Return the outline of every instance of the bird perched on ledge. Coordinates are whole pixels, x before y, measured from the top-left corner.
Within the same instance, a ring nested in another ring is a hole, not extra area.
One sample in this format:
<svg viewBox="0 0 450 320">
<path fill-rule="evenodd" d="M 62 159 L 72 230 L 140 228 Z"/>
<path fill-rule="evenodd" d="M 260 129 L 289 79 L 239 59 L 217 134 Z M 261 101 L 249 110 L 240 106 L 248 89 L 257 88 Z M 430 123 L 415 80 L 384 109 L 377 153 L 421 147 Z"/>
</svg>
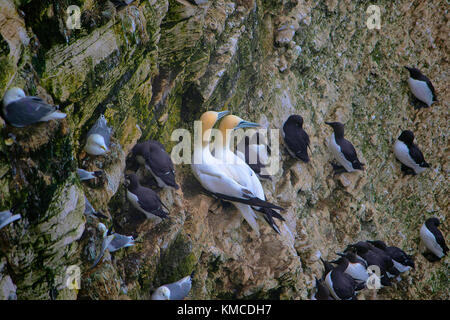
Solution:
<svg viewBox="0 0 450 320">
<path fill-rule="evenodd" d="M 445 242 L 445 239 L 438 227 L 440 224 L 439 218 L 433 217 L 428 219 L 427 219 L 421 228 L 420 232 L 420 236 L 422 241 L 427 249 L 427 252 L 424 253 L 424 256 L 428 261 L 433 262 L 439 261 L 442 258 L 447 255 L 449 249 Z"/>
<path fill-rule="evenodd" d="M 194 272 L 190 275 L 183 278 L 178 281 L 158 287 L 152 295 L 150 300 L 183 300 L 189 293 L 192 287 L 192 279 Z"/>
<path fill-rule="evenodd" d="M 431 166 L 426 162 L 422 153 L 418 147 L 413 143 L 414 139 L 414 135 L 412 131 L 404 130 L 394 144 L 394 153 L 396 157 L 401 163 L 401 169 L 405 175 L 411 174 L 412 175 L 420 174 Z"/>
<path fill-rule="evenodd" d="M 408 83 L 411 91 L 414 96 L 420 103 L 418 107 L 415 106 L 415 108 L 430 107 L 433 103 L 438 101 L 436 93 L 434 88 L 429 78 L 422 74 L 421 71 L 416 68 L 411 68 L 404 66 L 410 73 L 410 78 L 408 79 Z"/>
<path fill-rule="evenodd" d="M 161 201 L 157 193 L 151 189 L 144 187 L 140 185 L 139 180 L 136 174 L 130 173 L 125 176 L 125 184 L 127 188 L 127 198 L 136 209 L 145 214 L 148 219 L 154 219 L 158 220 L 156 217 L 163 219 L 168 218 L 168 213 L 163 210 L 162 207 L 167 209 Z"/>
<path fill-rule="evenodd" d="M 160 188 L 172 188 L 176 190 L 180 188 L 179 187 L 175 180 L 175 175 L 174 166 L 170 156 L 166 151 L 161 143 L 151 140 L 149 140 L 135 145 L 132 150 L 132 157 L 134 157 L 138 163 L 144 166 L 150 172 L 157 182 Z"/>
<path fill-rule="evenodd" d="M 88 132 L 87 137 L 87 141 L 85 146 L 85 150 L 88 154 L 93 155 L 102 155 L 109 151 L 110 138 L 112 132 L 112 128 L 108 127 L 106 119 L 102 114 L 94 125 Z"/>
<path fill-rule="evenodd" d="M 205 189 L 214 196 L 220 199 L 232 202 L 257 235 L 259 235 L 259 227 L 256 221 L 257 217 L 251 206 L 263 207 L 268 208 L 282 210 L 282 208 L 263 200 L 248 187 L 243 185 L 240 181 L 244 177 L 237 175 L 235 170 L 231 170 L 232 164 L 228 165 L 221 159 L 212 156 L 210 149 L 211 130 L 217 121 L 228 113 L 228 111 L 219 112 L 211 111 L 204 112 L 200 119 L 202 126 L 202 144 L 198 143 L 194 144 L 194 153 L 191 168 L 193 173 L 196 178 Z"/>
<path fill-rule="evenodd" d="M 25 92 L 21 88 L 13 87 L 6 92 L 3 99 L 3 113 L 6 121 L 11 125 L 17 127 L 24 127 L 39 122 L 46 122 L 51 120 L 62 119 L 66 117 L 66 114 L 58 111 L 56 106 L 48 105 L 42 98 L 34 96 L 26 96 Z"/>
<path fill-rule="evenodd" d="M 331 152 L 335 158 L 340 164 L 341 166 L 337 165 L 333 165 L 333 169 L 335 170 L 335 173 L 340 173 L 345 171 L 350 172 L 357 170 L 364 170 L 364 164 L 359 161 L 354 147 L 351 142 L 350 142 L 344 138 L 344 125 L 339 122 L 324 122 L 333 128 L 334 132 L 329 138 L 328 143 L 328 147 Z"/>
<path fill-rule="evenodd" d="M 291 115 L 286 121 L 283 126 L 282 135 L 288 151 L 293 157 L 301 160 L 306 163 L 310 161 L 308 153 L 308 149 L 310 142 L 309 136 L 303 129 L 303 118 L 299 115 Z"/>
</svg>

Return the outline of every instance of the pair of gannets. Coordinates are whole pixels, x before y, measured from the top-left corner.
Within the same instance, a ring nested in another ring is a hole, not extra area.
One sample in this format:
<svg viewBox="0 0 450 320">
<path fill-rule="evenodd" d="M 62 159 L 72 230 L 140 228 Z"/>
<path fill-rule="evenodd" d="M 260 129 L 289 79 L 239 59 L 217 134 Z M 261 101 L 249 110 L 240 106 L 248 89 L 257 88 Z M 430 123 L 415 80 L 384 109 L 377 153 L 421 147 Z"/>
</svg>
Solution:
<svg viewBox="0 0 450 320">
<path fill-rule="evenodd" d="M 255 172 L 240 158 L 230 150 L 230 141 L 231 131 L 239 128 L 258 127 L 258 124 L 246 121 L 234 115 L 227 115 L 228 111 L 219 112 L 211 111 L 207 111 L 201 116 L 200 120 L 202 124 L 202 144 L 195 144 L 194 149 L 193 162 L 191 166 L 193 173 L 196 178 L 204 188 L 218 198 L 232 202 L 258 236 L 259 234 L 259 226 L 256 220 L 257 217 L 254 210 L 263 213 L 265 219 L 277 233 L 281 233 L 273 219 L 274 217 L 280 220 L 284 221 L 281 215 L 273 209 L 283 210 L 282 208 L 266 201 L 263 188 Z M 211 155 L 210 146 L 211 130 L 217 121 L 223 118 L 219 126 L 219 130 L 222 134 L 222 143 L 215 151 L 215 156 Z"/>
</svg>

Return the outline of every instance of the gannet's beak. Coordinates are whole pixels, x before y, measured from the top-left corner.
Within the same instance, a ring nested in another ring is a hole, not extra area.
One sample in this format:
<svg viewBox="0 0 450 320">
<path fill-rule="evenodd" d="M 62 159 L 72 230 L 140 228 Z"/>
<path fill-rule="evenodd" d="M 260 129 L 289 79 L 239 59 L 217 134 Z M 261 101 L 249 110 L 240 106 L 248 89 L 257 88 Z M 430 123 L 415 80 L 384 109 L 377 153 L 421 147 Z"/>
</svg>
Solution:
<svg viewBox="0 0 450 320">
<path fill-rule="evenodd" d="M 261 126 L 257 123 L 250 122 L 246 121 L 242 120 L 244 121 L 240 121 L 239 124 L 233 129 L 244 128 L 248 128 L 252 127 L 254 128 L 259 127 Z"/>
<path fill-rule="evenodd" d="M 344 253 L 338 252 L 336 254 L 342 257 L 346 257 L 346 255 Z"/>
<path fill-rule="evenodd" d="M 231 112 L 227 111 L 221 111 L 223 112 L 218 112 L 217 120 L 219 120 Z"/>
</svg>

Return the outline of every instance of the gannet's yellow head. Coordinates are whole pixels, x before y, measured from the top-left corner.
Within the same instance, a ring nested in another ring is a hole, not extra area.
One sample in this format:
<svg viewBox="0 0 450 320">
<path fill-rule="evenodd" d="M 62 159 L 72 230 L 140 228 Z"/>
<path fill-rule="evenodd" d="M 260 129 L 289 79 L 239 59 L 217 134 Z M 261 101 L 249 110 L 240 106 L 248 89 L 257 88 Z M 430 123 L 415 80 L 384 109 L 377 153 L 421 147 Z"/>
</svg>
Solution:
<svg viewBox="0 0 450 320">
<path fill-rule="evenodd" d="M 229 111 L 215 112 L 217 111 L 206 111 L 208 112 L 204 112 L 200 118 L 200 120 L 202 123 L 202 132 L 203 140 L 205 141 L 209 141 L 210 135 L 205 136 L 205 132 L 211 129 L 215 124 L 215 123 L 229 113 Z"/>
<path fill-rule="evenodd" d="M 223 145 L 226 146 L 228 145 L 229 137 L 231 133 L 231 131 L 236 129 L 243 128 L 252 128 L 259 127 L 260 125 L 256 123 L 246 121 L 237 116 L 233 115 L 228 115 L 222 119 L 219 126 L 219 130 L 221 131 L 223 139 Z"/>
<path fill-rule="evenodd" d="M 257 127 L 261 126 L 257 123 L 249 122 L 244 120 L 237 116 L 233 115 L 229 115 L 225 117 L 224 117 L 220 123 L 219 128 L 219 130 L 224 131 L 228 130 L 226 129 L 232 130 L 240 128 Z"/>
</svg>

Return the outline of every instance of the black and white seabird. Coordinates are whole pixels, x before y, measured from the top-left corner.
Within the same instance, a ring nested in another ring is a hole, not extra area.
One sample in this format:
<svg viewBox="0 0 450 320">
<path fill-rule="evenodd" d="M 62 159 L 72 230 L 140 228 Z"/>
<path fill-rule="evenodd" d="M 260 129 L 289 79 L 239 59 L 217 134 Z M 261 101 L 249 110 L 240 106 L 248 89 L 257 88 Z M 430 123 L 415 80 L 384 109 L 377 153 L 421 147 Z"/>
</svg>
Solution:
<svg viewBox="0 0 450 320">
<path fill-rule="evenodd" d="M 145 214 L 148 219 L 154 219 L 158 217 L 162 219 L 169 218 L 168 213 L 164 211 L 162 207 L 167 209 L 161 201 L 157 193 L 151 189 L 144 187 L 140 185 L 139 180 L 136 174 L 130 173 L 125 176 L 127 189 L 127 198 L 136 209 Z"/>
<path fill-rule="evenodd" d="M 308 149 L 310 142 L 309 135 L 302 129 L 303 123 L 303 118 L 299 115 L 291 115 L 285 122 L 283 126 L 282 135 L 288 151 L 293 157 L 301 160 L 306 163 L 310 161 L 308 153 Z"/>
<path fill-rule="evenodd" d="M 373 241 L 367 241 L 374 246 L 382 250 L 391 257 L 395 267 L 398 271 L 402 273 L 407 271 L 410 269 L 416 267 L 412 256 L 408 255 L 401 249 L 397 247 L 393 246 L 387 246 L 383 241 L 379 240 Z"/>
<path fill-rule="evenodd" d="M 88 132 L 87 137 L 87 141 L 85 146 L 85 150 L 88 154 L 93 155 L 102 155 L 109 151 L 110 139 L 112 132 L 112 128 L 108 127 L 106 119 L 102 114 L 94 125 Z"/>
<path fill-rule="evenodd" d="M 156 180 L 160 188 L 170 187 L 176 189 L 180 188 L 179 187 L 175 180 L 175 175 L 174 166 L 170 156 L 166 151 L 161 143 L 151 140 L 149 140 L 144 142 L 136 144 L 132 149 L 132 153 L 138 163 L 145 166 Z"/>
<path fill-rule="evenodd" d="M 414 139 L 414 135 L 412 131 L 408 130 L 404 130 L 401 134 L 396 141 L 394 145 L 394 153 L 396 157 L 401 163 L 401 169 L 405 175 L 410 174 L 414 175 L 419 174 L 431 166 L 426 162 L 422 153 L 418 147 L 413 143 Z"/>
<path fill-rule="evenodd" d="M 175 282 L 158 287 L 152 295 L 150 300 L 183 300 L 189 293 L 192 287 L 192 280 L 194 273 L 193 271 L 190 275 L 185 277 Z"/>
<path fill-rule="evenodd" d="M 421 102 L 419 107 L 430 107 L 433 102 L 437 102 L 437 96 L 434 88 L 429 78 L 422 74 L 421 71 L 416 68 L 411 68 L 404 66 L 409 71 L 410 75 L 408 82 L 410 89 L 415 98 Z"/>
<path fill-rule="evenodd" d="M 420 230 L 420 236 L 425 246 L 429 252 L 424 253 L 425 258 L 431 262 L 437 261 L 446 256 L 449 249 L 445 242 L 445 239 L 438 227 L 440 224 L 439 218 L 433 217 L 426 220 Z"/>
<path fill-rule="evenodd" d="M 344 138 L 344 125 L 339 122 L 324 122 L 333 128 L 334 132 L 328 139 L 328 148 L 340 165 L 333 165 L 335 172 L 338 173 L 345 171 L 350 172 L 357 170 L 364 170 L 364 164 L 359 161 L 357 155 L 356 151 L 352 143 Z"/>
<path fill-rule="evenodd" d="M 358 242 L 357 245 L 361 244 L 365 245 L 372 251 L 379 255 L 383 260 L 385 262 L 385 266 L 386 270 L 388 276 L 392 278 L 399 275 L 400 274 L 399 270 L 396 269 L 393 261 L 391 257 L 383 250 L 373 245 L 368 241 L 364 241 L 366 242 Z"/>
<path fill-rule="evenodd" d="M 85 195 L 85 207 L 84 214 L 87 215 L 94 216 L 98 218 L 108 219 L 108 217 L 99 212 L 96 211 L 86 197 Z"/>
<path fill-rule="evenodd" d="M 344 273 L 346 267 L 344 264 L 340 264 L 336 267 L 333 267 L 330 263 L 325 261 L 321 259 L 324 265 L 326 274 L 325 278 L 325 282 L 332 296 L 337 300 L 352 300 L 356 298 L 356 293 L 355 289 L 357 285 L 355 280 L 348 274 Z"/>
<path fill-rule="evenodd" d="M 7 210 L 5 211 L 1 211 L 0 214 L 0 229 L 1 229 L 7 225 L 19 219 L 21 219 L 21 215 L 19 214 L 12 215 L 14 214 L 11 211 Z"/>
<path fill-rule="evenodd" d="M 77 173 L 81 181 L 88 180 L 100 177 L 103 175 L 103 171 L 100 170 L 96 171 L 88 171 L 83 169 L 77 168 Z"/>
<path fill-rule="evenodd" d="M 354 252 L 350 251 L 346 253 L 338 253 L 336 254 L 342 257 L 331 263 L 344 264 L 345 267 L 344 272 L 350 275 L 354 279 L 358 281 L 365 281 L 369 278 L 369 274 L 367 272 L 367 264 L 363 260 L 358 258 Z"/>
<path fill-rule="evenodd" d="M 391 282 L 387 273 L 387 269 L 390 267 L 393 268 L 393 263 L 391 259 L 386 259 L 385 255 L 381 256 L 375 252 L 370 249 L 369 244 L 362 242 L 358 242 L 358 243 L 350 245 L 345 249 L 344 253 L 351 252 L 355 252 L 359 258 L 365 261 L 368 267 L 374 265 L 380 267 L 381 281 L 382 286 L 390 286 Z"/>
<path fill-rule="evenodd" d="M 319 279 L 315 278 L 316 284 L 316 292 L 311 299 L 312 300 L 335 300 L 332 296 L 330 292 L 323 279 Z"/>
<path fill-rule="evenodd" d="M 24 127 L 39 122 L 46 122 L 52 120 L 65 118 L 67 114 L 58 111 L 56 106 L 48 105 L 42 98 L 35 96 L 26 96 L 25 92 L 21 88 L 13 87 L 6 92 L 3 99 L 3 114 L 7 122 L 11 125 L 17 127 Z"/>
</svg>

